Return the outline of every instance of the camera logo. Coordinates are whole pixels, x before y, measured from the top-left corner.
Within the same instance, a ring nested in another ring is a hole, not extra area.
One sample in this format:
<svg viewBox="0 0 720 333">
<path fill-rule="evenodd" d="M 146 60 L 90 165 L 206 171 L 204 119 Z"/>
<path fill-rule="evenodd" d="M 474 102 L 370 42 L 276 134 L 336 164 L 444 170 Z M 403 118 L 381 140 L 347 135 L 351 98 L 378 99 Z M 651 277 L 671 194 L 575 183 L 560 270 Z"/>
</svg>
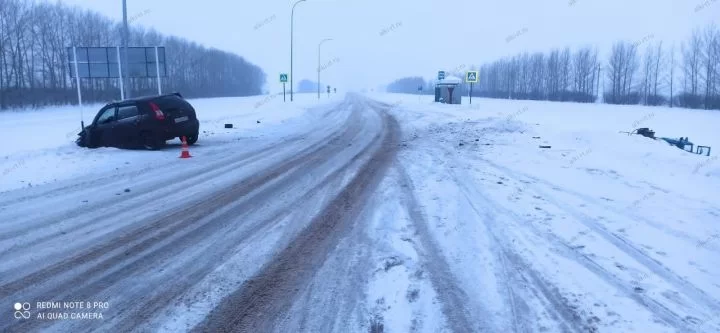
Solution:
<svg viewBox="0 0 720 333">
<path fill-rule="evenodd" d="M 14 304 L 14 317 L 17 319 L 29 319 L 30 317 L 30 303 L 25 302 L 23 303 L 19 303 L 19 302 Z"/>
</svg>

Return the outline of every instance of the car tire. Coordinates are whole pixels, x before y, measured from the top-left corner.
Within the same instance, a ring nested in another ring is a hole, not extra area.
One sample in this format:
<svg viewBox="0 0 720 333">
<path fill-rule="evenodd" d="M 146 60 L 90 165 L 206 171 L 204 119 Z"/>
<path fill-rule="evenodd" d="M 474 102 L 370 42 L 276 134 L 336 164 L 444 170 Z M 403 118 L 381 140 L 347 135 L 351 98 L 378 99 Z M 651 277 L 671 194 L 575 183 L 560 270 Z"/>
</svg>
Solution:
<svg viewBox="0 0 720 333">
<path fill-rule="evenodd" d="M 186 135 L 186 140 L 188 145 L 192 145 L 196 143 L 198 139 L 198 134 L 193 134 L 189 135 Z M 182 141 L 182 138 L 181 139 Z"/>
<path fill-rule="evenodd" d="M 147 132 L 145 132 L 141 135 L 142 141 L 142 147 L 147 150 L 157 150 L 161 148 L 165 143 L 165 141 L 160 139 L 156 136 L 151 133 Z"/>
</svg>

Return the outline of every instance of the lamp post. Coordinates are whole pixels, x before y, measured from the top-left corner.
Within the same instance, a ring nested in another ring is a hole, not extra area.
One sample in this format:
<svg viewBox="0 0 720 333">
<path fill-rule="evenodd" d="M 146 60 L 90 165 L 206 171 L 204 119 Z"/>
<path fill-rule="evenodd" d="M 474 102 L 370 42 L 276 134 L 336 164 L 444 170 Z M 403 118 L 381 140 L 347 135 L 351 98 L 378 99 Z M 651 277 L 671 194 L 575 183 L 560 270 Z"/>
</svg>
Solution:
<svg viewBox="0 0 720 333">
<path fill-rule="evenodd" d="M 320 75 L 321 69 L 321 45 L 325 42 L 334 40 L 330 38 L 326 38 L 321 41 L 318 46 L 318 66 L 317 70 L 318 74 L 317 87 L 318 99 L 320 99 L 321 91 Z"/>
<path fill-rule="evenodd" d="M 305 0 L 297 0 L 292 7 L 291 14 L 291 27 L 290 50 L 290 87 L 291 103 L 293 100 L 293 78 L 294 80 L 293 71 L 293 28 L 294 14 L 295 6 L 301 2 L 307 1 Z"/>
</svg>

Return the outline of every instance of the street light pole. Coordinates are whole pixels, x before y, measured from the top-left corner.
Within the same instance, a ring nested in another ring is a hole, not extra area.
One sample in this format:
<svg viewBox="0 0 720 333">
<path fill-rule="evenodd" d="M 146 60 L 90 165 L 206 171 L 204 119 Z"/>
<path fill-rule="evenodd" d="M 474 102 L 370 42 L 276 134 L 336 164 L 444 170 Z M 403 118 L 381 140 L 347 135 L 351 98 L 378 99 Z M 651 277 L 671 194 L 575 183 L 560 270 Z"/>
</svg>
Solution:
<svg viewBox="0 0 720 333">
<path fill-rule="evenodd" d="M 125 98 L 130 98 L 130 90 L 125 82 L 125 81 L 128 76 L 128 46 L 129 32 L 127 16 L 127 7 L 126 0 L 122 0 L 123 20 L 123 26 L 124 24 L 123 32 L 123 36 L 122 41 L 124 50 L 122 71 L 125 73 L 122 76 L 123 84 L 121 85 L 122 89 L 126 89 L 125 94 L 124 93 Z"/>
<path fill-rule="evenodd" d="M 293 73 L 293 30 L 294 14 L 295 6 L 301 2 L 307 1 L 305 0 L 297 0 L 292 7 L 291 14 L 291 28 L 290 51 L 290 87 L 291 103 L 293 100 L 293 82 L 294 78 Z"/>
<path fill-rule="evenodd" d="M 321 41 L 318 46 L 318 66 L 317 70 L 318 74 L 317 87 L 318 99 L 320 99 L 321 91 L 320 75 L 321 69 L 321 45 L 325 42 L 334 40 L 330 38 L 326 38 Z"/>
</svg>

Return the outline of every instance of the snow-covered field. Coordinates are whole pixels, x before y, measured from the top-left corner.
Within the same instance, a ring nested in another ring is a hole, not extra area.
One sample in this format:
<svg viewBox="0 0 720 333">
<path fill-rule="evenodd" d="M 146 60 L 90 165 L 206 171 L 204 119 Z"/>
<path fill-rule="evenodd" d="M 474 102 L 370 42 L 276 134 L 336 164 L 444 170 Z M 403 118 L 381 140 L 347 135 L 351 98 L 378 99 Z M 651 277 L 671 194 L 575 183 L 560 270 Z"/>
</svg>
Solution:
<svg viewBox="0 0 720 333">
<path fill-rule="evenodd" d="M 168 147 L 161 152 L 136 151 L 112 148 L 102 148 L 94 150 L 82 149 L 73 144 L 80 129 L 81 113 L 86 125 L 91 122 L 102 105 L 96 105 L 54 107 L 38 110 L 0 112 L 0 132 L 6 140 L 0 152 L 0 192 L 25 187 L 35 186 L 92 174 L 106 173 L 121 165 L 138 169 L 157 164 L 165 164 L 179 157 L 179 140 L 169 141 Z M 267 135 L 276 136 L 281 133 L 273 131 L 273 125 L 283 124 L 291 120 L 304 124 L 306 120 L 301 117 L 307 108 L 319 104 L 315 94 L 295 94 L 295 102 L 291 104 L 287 93 L 287 103 L 283 103 L 283 96 L 274 94 L 241 98 L 222 98 L 189 100 L 197 110 L 201 133 L 197 146 L 192 147 L 191 154 L 201 156 L 214 151 L 226 142 L 259 138 Z M 233 123 L 233 129 L 224 129 L 224 123 Z M 330 95 L 333 100 L 341 98 L 336 95 Z M 323 102 L 327 102 L 327 98 L 323 96 Z"/>
<path fill-rule="evenodd" d="M 400 153 L 400 164 L 405 166 L 428 220 L 429 232 L 467 292 L 473 311 L 500 313 L 497 320 L 488 320 L 492 331 L 522 331 L 528 327 L 562 331 L 568 327 L 551 323 L 572 323 L 582 317 L 587 329 L 613 332 L 720 331 L 720 203 L 720 112 L 679 109 L 480 99 L 461 105 L 436 105 L 426 96 L 376 94 L 369 96 L 390 105 L 404 132 L 404 148 Z M 686 153 L 661 141 L 618 133 L 640 127 L 651 127 L 658 136 L 675 137 L 688 136 L 692 142 L 717 148 L 710 157 Z"/>
<path fill-rule="evenodd" d="M 314 94 L 296 95 L 296 103 L 283 103 L 282 96 L 194 100 L 203 133 L 189 160 L 180 160 L 177 141 L 158 153 L 108 148 L 90 150 L 74 146 L 80 110 L 70 107 L 0 114 L 0 129 L 8 138 L 0 156 L 0 297 L 93 297 L 114 302 L 106 321 L 80 326 L 76 323 L 58 323 L 54 328 L 163 331 L 268 329 L 287 332 L 720 332 L 720 158 L 720 112 L 679 109 L 482 99 L 474 98 L 472 105 L 438 105 L 428 96 L 381 94 L 335 96 L 319 103 Z M 618 133 L 648 126 L 659 136 L 689 137 L 692 142 L 716 148 L 709 157 L 686 153 L 661 141 Z M 94 115 L 98 105 L 83 108 L 86 122 Z M 395 119 L 382 118 L 383 110 Z M 132 193 L 117 193 L 127 186 Z M 227 121 L 236 128 L 222 128 Z"/>
</svg>

